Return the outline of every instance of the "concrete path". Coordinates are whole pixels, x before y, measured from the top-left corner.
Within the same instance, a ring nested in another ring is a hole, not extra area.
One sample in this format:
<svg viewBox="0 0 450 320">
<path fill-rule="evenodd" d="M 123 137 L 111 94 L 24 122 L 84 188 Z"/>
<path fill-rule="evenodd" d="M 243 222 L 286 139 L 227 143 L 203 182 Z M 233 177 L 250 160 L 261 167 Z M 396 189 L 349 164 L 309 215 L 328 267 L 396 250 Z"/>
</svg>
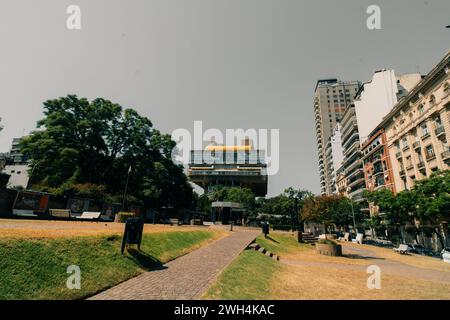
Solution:
<svg viewBox="0 0 450 320">
<path fill-rule="evenodd" d="M 252 230 L 236 229 L 231 235 L 216 241 L 208 245 L 176 259 L 168 263 L 159 270 L 149 271 L 94 296 L 89 299 L 94 300 L 144 300 L 173 299 L 199 299 L 203 293 L 207 290 L 220 272 L 231 262 L 257 237 L 260 232 L 259 230 Z"/>
</svg>

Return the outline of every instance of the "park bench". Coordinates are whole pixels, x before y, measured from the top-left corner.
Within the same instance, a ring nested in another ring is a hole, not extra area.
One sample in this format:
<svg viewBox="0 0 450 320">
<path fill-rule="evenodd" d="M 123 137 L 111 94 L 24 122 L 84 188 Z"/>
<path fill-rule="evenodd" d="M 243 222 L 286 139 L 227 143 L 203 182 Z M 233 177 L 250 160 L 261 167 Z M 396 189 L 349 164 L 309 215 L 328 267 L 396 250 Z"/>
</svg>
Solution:
<svg viewBox="0 0 450 320">
<path fill-rule="evenodd" d="M 408 249 L 408 245 L 404 244 L 400 244 L 398 248 L 393 248 L 394 251 L 399 253 L 401 254 L 405 254 L 407 253 L 409 248 Z"/>
<path fill-rule="evenodd" d="M 364 234 L 360 233 L 358 233 L 355 239 L 352 240 L 353 244 L 354 243 L 362 244 L 363 242 L 363 240 Z"/>
<path fill-rule="evenodd" d="M 49 214 L 50 212 L 51 217 L 61 218 L 70 219 L 71 216 L 70 211 L 69 209 L 49 209 Z"/>
<path fill-rule="evenodd" d="M 77 219 L 86 220 L 98 220 L 100 218 L 101 212 L 84 212 L 79 216 L 77 216 Z"/>
<path fill-rule="evenodd" d="M 338 240 L 341 241 L 346 241 L 348 242 L 350 237 L 350 233 L 346 232 L 345 234 L 344 232 L 344 237 L 339 237 Z"/>
</svg>

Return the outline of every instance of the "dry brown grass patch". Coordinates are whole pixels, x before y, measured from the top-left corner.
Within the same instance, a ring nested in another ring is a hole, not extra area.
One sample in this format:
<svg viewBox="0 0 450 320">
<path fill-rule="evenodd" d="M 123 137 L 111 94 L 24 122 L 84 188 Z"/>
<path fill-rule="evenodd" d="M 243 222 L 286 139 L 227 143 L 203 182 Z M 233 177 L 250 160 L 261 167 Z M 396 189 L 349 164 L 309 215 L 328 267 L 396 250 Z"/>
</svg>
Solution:
<svg viewBox="0 0 450 320">
<path fill-rule="evenodd" d="M 364 272 L 353 270 L 341 270 L 330 268 L 300 266 L 284 266 L 281 272 L 277 274 L 275 279 L 272 284 L 273 291 L 276 299 L 298 300 L 305 299 L 316 299 L 335 300 L 339 299 L 348 300 L 352 300 L 369 299 L 373 300 L 382 299 L 397 300 L 410 299 L 450 299 L 450 284 L 446 283 L 439 283 L 415 279 L 410 279 L 388 275 L 382 275 L 381 290 L 371 290 L 367 288 L 366 282 L 369 275 Z"/>
<path fill-rule="evenodd" d="M 86 236 L 109 235 L 122 235 L 124 230 L 125 224 L 121 223 L 90 222 L 86 221 L 81 222 L 75 221 L 55 221 L 33 220 L 5 219 L 0 219 L 0 238 L 54 238 L 73 237 Z M 175 232 L 187 232 L 197 230 L 209 230 L 214 231 L 220 237 L 226 235 L 227 231 L 198 226 L 181 226 L 159 225 L 146 224 L 144 227 L 144 233 Z"/>
</svg>

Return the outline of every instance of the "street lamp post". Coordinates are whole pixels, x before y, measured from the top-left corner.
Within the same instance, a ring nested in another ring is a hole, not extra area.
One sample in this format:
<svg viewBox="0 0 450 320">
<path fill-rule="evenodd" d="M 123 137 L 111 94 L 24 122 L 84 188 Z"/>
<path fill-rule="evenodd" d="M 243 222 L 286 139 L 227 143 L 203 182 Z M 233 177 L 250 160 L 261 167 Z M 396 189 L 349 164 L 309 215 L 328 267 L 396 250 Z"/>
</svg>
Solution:
<svg viewBox="0 0 450 320">
<path fill-rule="evenodd" d="M 353 200 L 351 198 L 350 201 L 352 211 L 353 225 L 355 232 L 356 233 L 357 233 L 356 226 L 355 216 L 353 204 Z"/>
<path fill-rule="evenodd" d="M 230 209 L 230 231 L 233 231 L 233 211 L 234 210 Z"/>
<path fill-rule="evenodd" d="M 355 233 L 357 233 L 356 230 L 356 225 L 355 216 L 353 204 L 353 200 L 350 198 L 349 198 L 351 206 L 352 213 L 353 225 L 353 226 Z M 347 188 L 347 189 L 348 194 L 351 190 L 351 188 Z"/>
<path fill-rule="evenodd" d="M 123 197 L 122 206 L 122 210 L 125 210 L 125 204 L 127 192 L 129 182 L 129 178 L 131 170 L 131 165 L 128 170 L 126 184 Z"/>
</svg>

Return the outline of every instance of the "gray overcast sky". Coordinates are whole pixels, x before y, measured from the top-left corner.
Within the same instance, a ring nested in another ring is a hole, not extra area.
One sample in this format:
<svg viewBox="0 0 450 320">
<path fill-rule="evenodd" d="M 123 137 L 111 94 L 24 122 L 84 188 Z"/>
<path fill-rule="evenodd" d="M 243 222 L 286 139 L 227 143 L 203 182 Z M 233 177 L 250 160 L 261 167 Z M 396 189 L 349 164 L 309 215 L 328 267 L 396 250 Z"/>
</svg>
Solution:
<svg viewBox="0 0 450 320">
<path fill-rule="evenodd" d="M 342 79 L 367 81 L 375 70 L 392 67 L 397 73 L 418 72 L 425 73 L 440 60 L 449 48 L 450 30 L 443 27 L 450 24 L 450 1 L 446 0 L 370 0 L 156 0 L 70 0 L 0 0 L 0 117 L 5 128 L 0 135 L 0 151 L 8 151 L 12 138 L 28 133 L 42 116 L 42 101 L 72 93 L 88 98 L 103 97 L 127 107 L 133 107 L 152 120 L 156 128 L 168 133 L 177 128 L 193 129 L 193 120 L 202 120 L 205 128 L 280 128 L 280 172 L 269 178 L 269 195 L 274 195 L 290 185 L 320 192 L 313 120 L 312 100 L 315 83 L 320 78 L 337 77 Z M 80 5 L 82 12 L 82 31 L 69 31 L 66 27 L 66 7 L 71 4 Z M 370 31 L 366 28 L 366 9 L 371 4 L 379 4 L 382 10 L 382 30 Z"/>
</svg>

